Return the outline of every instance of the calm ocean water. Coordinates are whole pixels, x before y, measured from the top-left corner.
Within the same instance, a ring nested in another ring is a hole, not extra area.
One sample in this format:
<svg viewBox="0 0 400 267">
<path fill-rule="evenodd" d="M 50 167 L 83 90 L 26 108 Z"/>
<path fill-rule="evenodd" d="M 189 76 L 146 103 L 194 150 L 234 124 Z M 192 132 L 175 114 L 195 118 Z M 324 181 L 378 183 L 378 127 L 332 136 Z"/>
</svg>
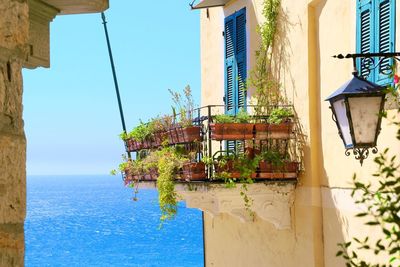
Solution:
<svg viewBox="0 0 400 267">
<path fill-rule="evenodd" d="M 159 208 L 157 202 L 157 192 L 153 190 L 140 190 L 138 202 L 132 202 L 133 190 L 124 187 L 120 177 L 106 176 L 28 176 L 27 195 L 28 206 L 25 227 L 26 254 L 25 259 L 26 266 L 151 266 L 166 266 L 170 267 L 179 266 L 203 266 L 203 250 L 201 212 L 194 209 L 186 209 L 183 204 L 179 207 L 178 215 L 175 220 L 168 222 L 159 231 Z"/>
</svg>

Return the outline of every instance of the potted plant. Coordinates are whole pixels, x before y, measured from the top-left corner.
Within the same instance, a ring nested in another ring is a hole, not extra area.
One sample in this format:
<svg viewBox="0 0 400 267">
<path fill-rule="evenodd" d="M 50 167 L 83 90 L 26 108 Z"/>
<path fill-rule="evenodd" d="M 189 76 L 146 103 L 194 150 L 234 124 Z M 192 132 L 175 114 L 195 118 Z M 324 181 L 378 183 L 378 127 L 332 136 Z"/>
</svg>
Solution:
<svg viewBox="0 0 400 267">
<path fill-rule="evenodd" d="M 192 96 L 191 89 L 188 84 L 183 91 L 183 97 L 180 93 L 169 90 L 170 94 L 172 95 L 172 99 L 175 105 L 173 108 L 173 112 L 175 120 L 179 115 L 179 122 L 176 122 L 174 129 L 175 133 L 172 133 L 172 139 L 176 140 L 176 143 L 187 143 L 200 141 L 202 140 L 201 133 L 201 127 L 193 124 L 194 101 Z M 179 114 L 175 114 L 178 109 Z"/>
<path fill-rule="evenodd" d="M 274 139 L 285 139 L 290 138 L 290 134 L 292 133 L 293 123 L 292 121 L 293 113 L 291 109 L 284 107 L 278 107 L 273 109 L 269 115 L 266 123 L 255 123 L 255 138 L 259 140 Z"/>
<path fill-rule="evenodd" d="M 214 161 L 214 173 L 216 178 L 221 178 L 225 180 L 229 178 L 240 178 L 241 174 L 237 167 L 238 167 L 238 165 L 236 161 L 236 155 L 234 154 L 223 154 L 221 153 Z"/>
<path fill-rule="evenodd" d="M 204 180 L 206 177 L 205 166 L 206 166 L 204 162 L 202 161 L 198 161 L 196 152 L 189 152 L 187 155 L 188 160 L 183 164 L 182 171 L 182 179 L 188 181 L 193 181 Z"/>
<path fill-rule="evenodd" d="M 259 160 L 257 174 L 256 178 L 262 178 L 260 179 L 271 178 L 285 178 L 285 173 L 298 173 L 298 162 L 292 162 L 284 158 L 280 153 L 270 150 L 262 152 L 258 157 L 258 162 Z"/>
<path fill-rule="evenodd" d="M 243 109 L 241 109 L 236 116 L 229 115 L 225 114 L 215 116 L 214 122 L 210 124 L 211 138 L 218 141 L 227 140 L 248 140 L 253 138 L 253 132 L 254 124 L 250 123 L 251 119 L 250 115 Z"/>
</svg>

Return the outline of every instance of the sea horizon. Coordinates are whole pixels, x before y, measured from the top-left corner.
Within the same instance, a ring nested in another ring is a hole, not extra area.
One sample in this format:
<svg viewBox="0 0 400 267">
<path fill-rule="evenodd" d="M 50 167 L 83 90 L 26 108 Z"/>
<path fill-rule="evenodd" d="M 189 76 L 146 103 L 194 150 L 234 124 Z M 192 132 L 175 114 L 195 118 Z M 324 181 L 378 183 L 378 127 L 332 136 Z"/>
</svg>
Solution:
<svg viewBox="0 0 400 267">
<path fill-rule="evenodd" d="M 179 204 L 178 214 L 174 220 L 166 222 L 160 230 L 160 222 L 159 218 L 160 214 L 157 198 L 157 191 L 153 189 L 140 189 L 137 202 L 132 200 L 134 194 L 133 189 L 125 187 L 120 176 L 86 174 L 84 175 L 27 175 L 27 216 L 25 224 L 25 241 L 26 245 L 25 266 L 203 266 L 203 251 L 201 211 L 194 209 L 187 209 L 184 202 Z"/>
</svg>

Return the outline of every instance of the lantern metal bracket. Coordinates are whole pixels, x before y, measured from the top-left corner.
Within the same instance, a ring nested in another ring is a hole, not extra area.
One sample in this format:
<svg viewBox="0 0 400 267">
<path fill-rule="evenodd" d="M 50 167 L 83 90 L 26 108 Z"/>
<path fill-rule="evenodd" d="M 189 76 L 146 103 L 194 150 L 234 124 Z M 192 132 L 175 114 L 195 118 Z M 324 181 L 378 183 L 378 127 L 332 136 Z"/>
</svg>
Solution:
<svg viewBox="0 0 400 267">
<path fill-rule="evenodd" d="M 392 53 L 376 53 L 354 54 L 348 54 L 344 56 L 343 54 L 335 55 L 332 57 L 340 59 L 353 59 L 353 75 L 359 76 L 357 68 L 356 59 L 360 59 L 361 76 L 366 79 L 370 75 L 371 71 L 375 69 L 382 64 L 382 62 L 389 59 L 393 59 L 399 61 L 400 61 L 400 52 L 394 52 Z M 386 68 L 379 69 L 380 73 L 385 75 L 389 75 L 393 73 L 393 69 L 388 65 Z"/>
<path fill-rule="evenodd" d="M 369 154 L 369 151 L 370 147 L 356 147 L 358 148 L 354 148 L 346 149 L 345 154 L 346 156 L 350 156 L 351 154 L 350 150 L 353 150 L 353 155 L 354 155 L 356 160 L 359 160 L 361 165 L 362 165 L 364 160 L 368 158 Z M 377 147 L 373 147 L 372 146 L 371 151 L 373 154 L 377 154 L 378 153 L 378 149 Z"/>
</svg>

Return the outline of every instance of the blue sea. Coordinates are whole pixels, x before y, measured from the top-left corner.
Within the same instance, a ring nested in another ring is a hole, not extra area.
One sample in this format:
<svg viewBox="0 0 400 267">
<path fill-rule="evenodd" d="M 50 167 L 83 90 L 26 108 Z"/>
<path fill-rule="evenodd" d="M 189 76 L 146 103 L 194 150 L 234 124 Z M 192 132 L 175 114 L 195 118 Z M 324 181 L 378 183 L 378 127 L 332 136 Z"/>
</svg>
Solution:
<svg viewBox="0 0 400 267">
<path fill-rule="evenodd" d="M 25 266 L 144 266 L 166 266 L 171 267 L 178 266 L 187 267 L 203 266 L 203 248 L 201 211 L 185 208 L 184 202 L 180 205 L 177 217 L 172 221 L 165 223 L 163 227 L 159 230 L 159 219 L 160 213 L 157 201 L 157 190 L 140 190 L 137 202 L 132 201 L 133 193 L 132 189 L 124 187 L 121 178 L 117 176 L 29 176 L 27 182 L 27 217 L 25 225 L 25 241 L 26 245 Z"/>
</svg>

